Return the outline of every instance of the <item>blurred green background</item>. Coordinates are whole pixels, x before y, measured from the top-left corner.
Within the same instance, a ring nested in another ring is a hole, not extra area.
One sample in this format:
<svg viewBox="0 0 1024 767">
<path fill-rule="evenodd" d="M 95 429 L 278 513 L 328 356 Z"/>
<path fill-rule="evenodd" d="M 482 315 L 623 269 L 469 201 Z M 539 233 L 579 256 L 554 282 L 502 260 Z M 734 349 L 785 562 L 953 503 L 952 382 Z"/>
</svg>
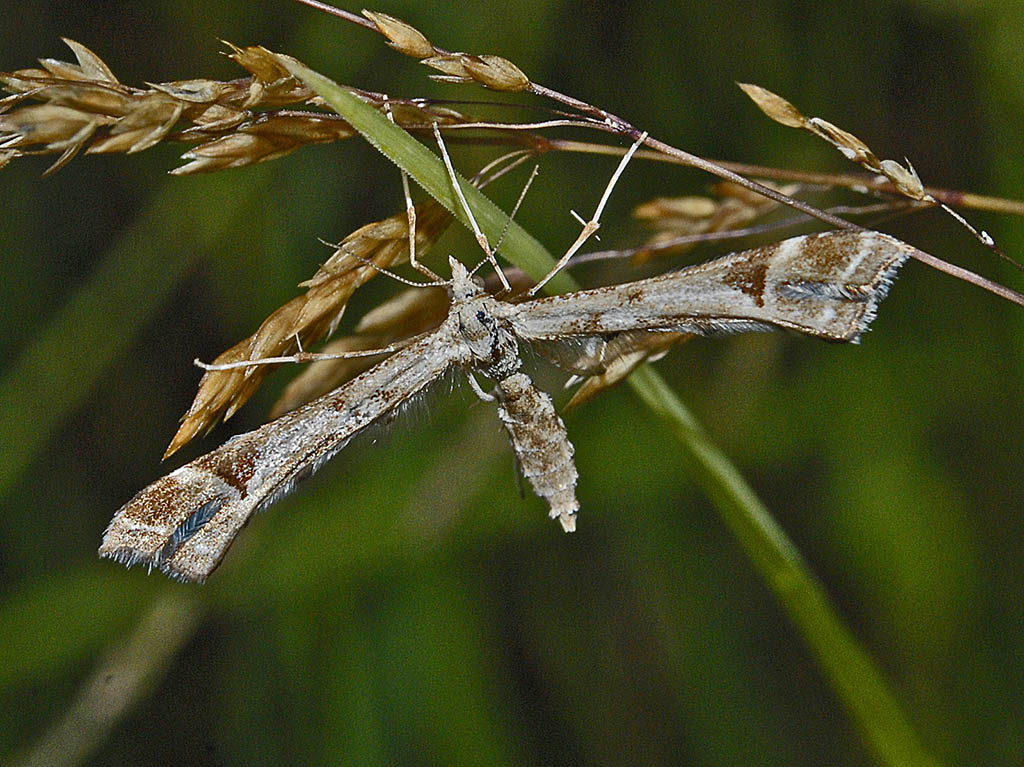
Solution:
<svg viewBox="0 0 1024 767">
<path fill-rule="evenodd" d="M 0 756 L 0 760 L 102 764 L 874 764 L 806 647 L 690 475 L 673 436 L 622 386 L 566 416 L 581 475 L 579 533 L 564 537 L 534 497 L 518 498 L 510 449 L 493 411 L 462 387 L 425 401 L 389 433 L 354 444 L 301 490 L 250 524 L 207 586 L 187 586 L 95 558 L 100 535 L 116 508 L 168 468 L 158 461 L 200 377 L 190 360 L 211 357 L 252 331 L 329 253 L 315 238 L 335 239 L 401 208 L 399 173 L 356 139 L 253 168 L 190 178 L 167 177 L 184 146 L 163 145 L 135 156 L 82 157 L 46 180 L 47 158 L 22 159 L 0 171 L 0 360 Z M 693 342 L 657 366 L 746 476 L 821 579 L 841 615 L 882 667 L 925 745 L 947 764 L 1015 765 L 1024 762 L 1024 477 L 1024 310 L 911 262 L 860 347 L 836 347 L 788 335 L 759 335 Z M 441 47 L 507 55 L 535 80 L 607 108 L 673 145 L 707 156 L 811 170 L 850 170 L 828 146 L 765 120 L 733 84 L 757 82 L 860 136 L 882 157 L 909 158 L 927 184 L 1024 198 L 1024 6 L 1017 2 L 588 3 L 460 2 L 397 2 L 378 8 L 411 21 Z M 439 85 L 371 33 L 285 1 L 32 2 L 19 3 L 19 22 L 0 25 L 0 70 L 30 66 L 40 56 L 70 59 L 60 35 L 92 47 L 125 83 L 237 75 L 217 38 L 284 51 L 342 82 L 401 96 L 494 97 L 475 88 Z M 567 210 L 590 212 L 614 164 L 609 159 L 546 156 L 518 220 L 557 254 L 579 230 Z M 637 162 L 628 169 L 605 216 L 604 245 L 636 243 L 630 207 L 656 194 L 702 194 L 710 180 L 692 171 Z M 1022 282 L 947 218 L 933 212 L 889 224 L 887 230 L 930 252 L 1014 284 Z M 261 421 L 290 374 L 280 370 L 229 424 L 185 451 L 189 459 Z M 1024 257 L 1024 220 L 974 212 L 968 216 L 1018 258 Z M 356 297 L 345 325 L 396 289 L 380 279 Z M 452 231 L 437 250 L 477 258 L 470 236 Z M 519 177 L 488 191 L 508 210 L 518 193 Z M 460 148 L 455 161 L 471 169 L 493 155 Z M 538 365 L 540 382 L 564 402 L 556 373 Z"/>
</svg>

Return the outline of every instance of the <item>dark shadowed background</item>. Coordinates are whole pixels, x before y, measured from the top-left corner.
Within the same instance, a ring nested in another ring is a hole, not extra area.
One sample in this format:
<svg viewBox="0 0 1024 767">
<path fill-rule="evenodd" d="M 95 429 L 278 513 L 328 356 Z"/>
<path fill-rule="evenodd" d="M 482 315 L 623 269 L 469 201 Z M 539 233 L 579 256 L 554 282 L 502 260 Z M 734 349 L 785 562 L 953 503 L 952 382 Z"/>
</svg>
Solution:
<svg viewBox="0 0 1024 767">
<path fill-rule="evenodd" d="M 200 379 L 192 358 L 209 359 L 247 334 L 330 254 L 321 244 L 401 209 L 398 171 L 358 138 L 252 168 L 181 179 L 167 176 L 184 146 L 163 145 L 134 156 L 83 156 L 45 180 L 46 157 L 16 160 L 0 174 L 0 753 L 41 763 L 242 765 L 249 764 L 870 764 L 874 761 L 804 644 L 690 475 L 672 434 L 623 386 L 565 416 L 581 472 L 579 533 L 563 536 L 536 498 L 517 494 L 512 454 L 493 411 L 462 386 L 415 406 L 401 425 L 351 446 L 315 479 L 248 527 L 207 586 L 187 586 L 95 558 L 111 514 L 139 489 L 184 459 L 159 460 Z M 1024 311 L 916 263 L 908 264 L 861 346 L 839 347 L 793 336 L 759 335 L 692 342 L 656 365 L 762 497 L 824 584 L 842 616 L 882 667 L 926 746 L 947 764 L 1015 765 L 1024 761 L 1024 477 Z M 538 81 L 611 110 L 673 145 L 712 157 L 818 171 L 852 171 L 827 145 L 765 120 L 733 83 L 757 82 L 858 135 L 882 157 L 909 158 L 927 184 L 1024 198 L 1024 7 L 1017 1 L 616 3 L 458 1 L 383 5 L 447 49 L 500 53 Z M 424 67 L 387 49 L 379 36 L 286 1 L 193 0 L 79 3 L 24 0 L 15 23 L 0 24 L 0 70 L 28 67 L 39 57 L 71 58 L 61 35 L 87 44 L 128 84 L 238 75 L 218 39 L 284 51 L 341 82 L 394 94 L 495 99 L 476 87 L 432 84 Z M 555 253 L 579 230 L 568 209 L 589 214 L 615 163 L 608 158 L 546 155 L 518 220 Z M 659 194 L 702 194 L 710 179 L 693 171 L 635 161 L 617 189 L 601 230 L 605 246 L 635 244 L 640 234 L 631 206 Z M 1022 282 L 947 218 L 931 211 L 885 227 L 918 247 L 1020 287 Z M 184 452 L 188 459 L 261 422 L 292 371 L 281 370 L 233 420 Z M 969 212 L 1012 255 L 1024 258 L 1024 220 Z M 379 279 L 352 302 L 345 326 L 396 289 Z M 476 260 L 471 237 L 453 229 L 437 249 Z M 488 191 L 508 210 L 518 193 L 521 175 Z M 471 170 L 493 155 L 488 149 L 455 150 L 457 164 Z M 563 404 L 562 377 L 537 362 L 540 382 Z M 707 248 L 685 256 L 691 262 L 723 251 Z"/>
</svg>

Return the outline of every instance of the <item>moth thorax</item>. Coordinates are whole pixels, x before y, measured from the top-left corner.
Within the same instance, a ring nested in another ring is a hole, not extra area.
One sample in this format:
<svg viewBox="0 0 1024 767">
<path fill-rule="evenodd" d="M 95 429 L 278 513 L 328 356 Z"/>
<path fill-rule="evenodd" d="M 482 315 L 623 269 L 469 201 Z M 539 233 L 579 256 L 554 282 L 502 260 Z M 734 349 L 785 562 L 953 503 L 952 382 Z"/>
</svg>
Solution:
<svg viewBox="0 0 1024 767">
<path fill-rule="evenodd" d="M 480 371 L 490 378 L 499 380 L 519 369 L 522 363 L 520 359 L 517 339 L 503 321 L 490 312 L 483 301 L 466 307 L 459 315 L 459 326 L 463 339 L 468 346 Z"/>
<path fill-rule="evenodd" d="M 506 332 L 498 332 L 493 338 L 492 352 L 490 358 L 481 365 L 481 369 L 484 375 L 495 380 L 502 380 L 516 372 L 522 367 L 522 361 L 519 355 L 518 343 L 513 334 Z"/>
</svg>

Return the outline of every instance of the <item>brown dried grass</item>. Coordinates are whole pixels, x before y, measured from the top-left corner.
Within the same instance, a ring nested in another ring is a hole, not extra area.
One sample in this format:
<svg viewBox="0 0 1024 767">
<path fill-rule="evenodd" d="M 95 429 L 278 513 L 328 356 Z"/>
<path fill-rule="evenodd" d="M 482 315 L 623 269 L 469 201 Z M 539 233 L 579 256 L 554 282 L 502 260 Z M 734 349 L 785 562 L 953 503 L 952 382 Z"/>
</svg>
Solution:
<svg viewBox="0 0 1024 767">
<path fill-rule="evenodd" d="M 354 135 L 353 129 L 339 116 L 326 112 L 282 109 L 305 102 L 319 103 L 310 89 L 287 73 L 276 54 L 260 46 L 237 47 L 227 42 L 229 58 L 247 70 L 251 76 L 229 81 L 195 79 L 153 84 L 144 89 L 123 85 L 97 55 L 77 42 L 64 39 L 76 56 L 77 65 L 53 59 L 40 59 L 41 67 L 0 74 L 0 84 L 13 95 L 0 100 L 0 168 L 17 157 L 39 154 L 59 154 L 46 173 L 57 171 L 79 153 L 136 153 L 164 141 L 200 142 L 182 156 L 189 161 L 171 172 L 178 175 L 213 171 L 259 163 L 285 156 L 303 146 L 338 141 Z M 434 122 L 446 125 L 466 120 L 458 112 L 445 108 L 432 108 L 401 100 L 389 102 L 390 111 L 401 126 L 425 128 Z M 385 100 L 381 96 L 353 89 L 357 94 L 383 111 Z"/>
<path fill-rule="evenodd" d="M 403 212 L 362 227 L 346 237 L 311 280 L 301 284 L 308 290 L 269 314 L 254 334 L 231 347 L 216 358 L 213 364 L 223 364 L 289 355 L 313 345 L 334 331 L 354 291 L 385 269 L 407 261 L 409 254 L 409 232 L 407 215 Z M 198 434 L 204 433 L 222 419 L 230 418 L 252 395 L 275 365 L 261 365 L 240 369 L 207 371 L 202 378 L 195 398 L 164 456 L 172 454 Z M 439 204 L 431 201 L 417 205 L 416 247 L 418 256 L 427 253 L 452 220 L 450 214 Z M 345 370 L 357 366 L 338 366 Z"/>
</svg>

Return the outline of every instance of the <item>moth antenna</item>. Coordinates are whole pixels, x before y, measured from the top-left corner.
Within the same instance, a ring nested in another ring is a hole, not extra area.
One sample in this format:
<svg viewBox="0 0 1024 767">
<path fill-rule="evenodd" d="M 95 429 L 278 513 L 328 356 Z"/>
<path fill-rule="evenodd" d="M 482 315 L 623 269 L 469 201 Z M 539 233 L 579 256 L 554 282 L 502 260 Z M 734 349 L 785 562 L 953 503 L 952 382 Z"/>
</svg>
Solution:
<svg viewBox="0 0 1024 767">
<path fill-rule="evenodd" d="M 206 371 L 222 371 L 248 368 L 263 365 L 294 363 L 304 363 L 320 361 L 367 357 L 393 353 L 403 347 L 399 345 L 390 345 L 375 349 L 340 352 L 322 353 L 300 351 L 292 355 L 262 358 L 253 360 L 244 360 L 226 363 L 206 363 L 197 358 L 193 361 L 194 365 Z"/>
<path fill-rule="evenodd" d="M 539 166 L 535 165 L 518 198 L 494 247 L 495 253 L 499 250 L 510 227 L 529 189 L 539 172 Z"/>
<path fill-rule="evenodd" d="M 644 142 L 648 136 L 647 132 L 643 132 L 623 156 L 619 164 L 609 181 L 590 221 L 585 223 L 583 229 L 577 239 L 563 255 L 545 277 L 525 294 L 529 297 L 533 297 L 554 275 L 558 273 L 590 237 L 596 232 L 600 225 L 599 221 L 613 189 L 625 168 L 637 150 Z"/>
<path fill-rule="evenodd" d="M 389 270 L 374 263 L 370 260 L 355 253 L 346 252 L 345 255 L 358 261 L 364 265 L 373 269 L 379 273 L 406 285 L 414 287 L 447 287 L 450 283 L 450 281 L 443 280 L 434 275 L 437 279 L 429 281 L 416 281 L 405 278 Z M 323 245 L 339 249 L 339 245 L 318 238 Z"/>
<path fill-rule="evenodd" d="M 436 140 L 455 193 L 469 221 L 476 240 L 486 255 L 486 257 L 498 275 L 504 292 L 511 292 L 511 287 L 495 258 L 492 250 L 486 237 L 482 232 L 464 195 L 459 182 L 436 121 L 433 125 L 434 136 Z"/>
</svg>

